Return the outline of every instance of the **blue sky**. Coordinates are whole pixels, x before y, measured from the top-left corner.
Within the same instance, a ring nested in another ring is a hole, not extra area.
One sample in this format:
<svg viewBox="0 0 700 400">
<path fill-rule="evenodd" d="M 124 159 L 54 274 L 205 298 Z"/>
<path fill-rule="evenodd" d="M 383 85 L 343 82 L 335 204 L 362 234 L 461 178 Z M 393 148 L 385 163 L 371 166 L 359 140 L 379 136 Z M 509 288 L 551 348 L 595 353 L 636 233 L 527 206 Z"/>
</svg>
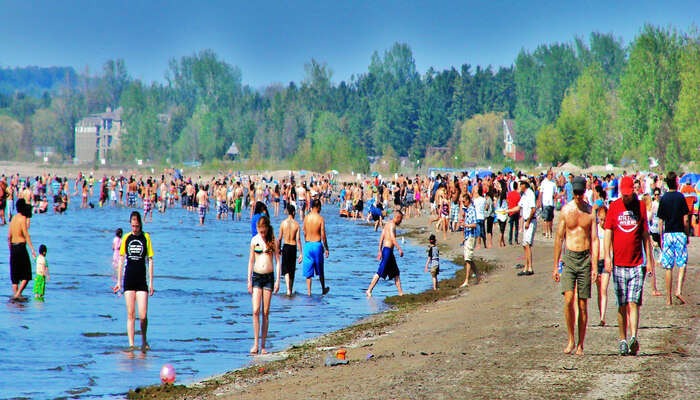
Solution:
<svg viewBox="0 0 700 400">
<path fill-rule="evenodd" d="M 412 49 L 420 73 L 431 67 L 443 69 L 468 63 L 474 65 L 510 65 L 521 48 L 532 49 L 542 43 L 570 41 L 576 35 L 587 38 L 591 31 L 609 32 L 629 43 L 645 22 L 687 30 L 697 24 L 700 13 L 700 1 L 643 1 L 503 1 L 499 0 L 463 1 L 233 1 L 206 0 L 140 1 L 98 1 L 70 0 L 62 1 L 0 0 L 0 67 L 70 65 L 82 72 L 87 64 L 92 73 L 99 72 L 104 61 L 110 58 L 123 58 L 132 76 L 147 81 L 162 81 L 170 59 L 208 48 L 213 49 L 222 59 L 241 68 L 244 83 L 257 87 L 277 82 L 301 81 L 304 76 L 304 64 L 312 58 L 327 63 L 334 72 L 333 81 L 347 80 L 353 74 L 366 72 L 373 51 L 382 52 L 396 42 L 407 43 Z"/>
</svg>

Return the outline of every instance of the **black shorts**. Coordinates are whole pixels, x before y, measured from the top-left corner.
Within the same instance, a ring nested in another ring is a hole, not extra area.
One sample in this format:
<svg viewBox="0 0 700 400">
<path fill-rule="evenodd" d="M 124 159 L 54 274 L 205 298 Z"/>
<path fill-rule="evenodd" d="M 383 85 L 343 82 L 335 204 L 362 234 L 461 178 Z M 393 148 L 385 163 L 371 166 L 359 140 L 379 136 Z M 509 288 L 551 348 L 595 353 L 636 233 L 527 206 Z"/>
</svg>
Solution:
<svg viewBox="0 0 700 400">
<path fill-rule="evenodd" d="M 359 200 L 355 206 L 354 209 L 356 211 L 362 212 L 363 210 L 363 201 L 361 200 Z"/>
<path fill-rule="evenodd" d="M 12 284 L 18 284 L 24 280 L 31 280 L 32 278 L 30 258 L 26 248 L 26 242 L 20 243 L 12 243 L 10 249 L 10 275 Z"/>
<path fill-rule="evenodd" d="M 543 208 L 543 217 L 544 221 L 549 222 L 553 221 L 554 215 L 554 207 L 552 206 L 546 206 L 544 207 Z"/>
<path fill-rule="evenodd" d="M 660 234 L 658 233 L 652 233 L 650 234 L 653 241 L 654 242 L 660 247 L 661 246 L 660 239 Z"/>
<path fill-rule="evenodd" d="M 260 274 L 253 271 L 252 278 L 252 287 L 256 287 L 264 290 L 268 290 L 272 291 L 274 287 L 274 274 L 272 273 Z"/>
<path fill-rule="evenodd" d="M 491 234 L 493 233 L 493 229 L 494 217 L 487 217 L 485 222 L 486 224 L 486 232 L 487 234 Z"/>
<path fill-rule="evenodd" d="M 283 244 L 282 248 L 281 271 L 281 275 L 290 274 L 290 278 L 294 279 L 293 278 L 296 269 L 297 245 Z"/>
<path fill-rule="evenodd" d="M 131 266 L 127 264 L 124 274 L 123 283 L 123 287 L 122 285 L 124 291 L 148 291 L 148 287 L 146 283 L 146 271 L 145 266 Z"/>
<path fill-rule="evenodd" d="M 499 228 L 501 233 L 504 233 L 506 229 L 506 225 L 507 221 L 498 221 Z"/>
</svg>

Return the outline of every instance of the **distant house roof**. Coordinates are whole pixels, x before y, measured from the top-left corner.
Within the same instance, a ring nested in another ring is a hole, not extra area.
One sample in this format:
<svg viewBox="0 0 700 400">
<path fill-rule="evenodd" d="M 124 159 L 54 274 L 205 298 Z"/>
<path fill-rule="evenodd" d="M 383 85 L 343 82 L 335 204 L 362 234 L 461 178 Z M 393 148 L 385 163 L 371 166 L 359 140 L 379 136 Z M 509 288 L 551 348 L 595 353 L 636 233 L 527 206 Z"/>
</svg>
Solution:
<svg viewBox="0 0 700 400">
<path fill-rule="evenodd" d="M 77 124 L 77 126 L 91 126 L 102 125 L 102 120 L 112 120 L 121 121 L 122 119 L 121 115 L 123 110 L 121 106 L 115 110 L 110 109 L 112 108 L 107 108 L 104 113 L 98 113 L 92 114 L 80 120 Z"/>
<path fill-rule="evenodd" d="M 515 137 L 514 120 L 512 119 L 504 119 L 504 123 L 513 140 L 514 141 L 515 141 Z"/>
<path fill-rule="evenodd" d="M 239 150 L 234 141 L 229 148 L 226 153 L 226 155 L 234 155 L 234 156 L 239 154 Z"/>
</svg>

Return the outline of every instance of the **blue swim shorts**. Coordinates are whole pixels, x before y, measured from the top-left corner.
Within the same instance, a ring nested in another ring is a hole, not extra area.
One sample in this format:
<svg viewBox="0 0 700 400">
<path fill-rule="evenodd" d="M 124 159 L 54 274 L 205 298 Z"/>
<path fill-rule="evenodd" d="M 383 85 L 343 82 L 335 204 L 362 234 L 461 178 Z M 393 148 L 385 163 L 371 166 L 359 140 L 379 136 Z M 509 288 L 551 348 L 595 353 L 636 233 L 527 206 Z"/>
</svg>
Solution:
<svg viewBox="0 0 700 400">
<path fill-rule="evenodd" d="M 324 272 L 324 261 L 323 246 L 321 242 L 306 242 L 303 247 L 303 275 L 307 278 L 311 278 L 315 275 L 319 276 L 323 276 Z"/>
<path fill-rule="evenodd" d="M 400 271 L 399 271 L 393 251 L 393 248 L 383 247 L 382 250 L 382 258 L 379 267 L 377 271 L 377 275 L 385 279 L 392 279 L 400 275 Z"/>
<path fill-rule="evenodd" d="M 671 232 L 669 233 L 663 233 L 662 246 L 661 264 L 664 269 L 671 269 L 674 267 L 682 268 L 686 266 L 688 258 L 687 245 L 687 238 L 684 232 Z"/>
</svg>

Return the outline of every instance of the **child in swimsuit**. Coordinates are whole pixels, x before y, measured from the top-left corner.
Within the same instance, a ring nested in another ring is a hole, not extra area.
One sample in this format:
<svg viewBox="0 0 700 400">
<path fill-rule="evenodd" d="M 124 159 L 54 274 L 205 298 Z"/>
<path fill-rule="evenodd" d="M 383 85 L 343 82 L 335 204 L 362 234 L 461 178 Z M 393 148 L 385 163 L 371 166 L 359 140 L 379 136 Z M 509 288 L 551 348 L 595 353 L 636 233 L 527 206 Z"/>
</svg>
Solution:
<svg viewBox="0 0 700 400">
<path fill-rule="evenodd" d="M 49 273 L 48 264 L 46 260 L 47 248 L 43 243 L 39 248 L 39 254 L 36 260 L 36 276 L 33 289 L 34 294 L 37 299 L 43 300 L 45 291 L 45 282 L 49 280 Z"/>
<path fill-rule="evenodd" d="M 277 293 L 279 289 L 280 273 L 280 260 L 273 229 L 268 216 L 262 215 L 256 223 L 257 233 L 250 241 L 250 253 L 248 266 L 247 283 L 248 291 L 252 296 L 254 344 L 250 351 L 251 354 L 267 354 L 265 344 L 268 328 L 270 302 L 273 292 Z M 262 314 L 262 325 L 260 319 L 260 314 Z"/>
<path fill-rule="evenodd" d="M 437 277 L 440 271 L 439 266 L 439 250 L 436 244 L 436 238 L 434 234 L 429 235 L 429 245 L 427 251 L 427 259 L 425 267 L 425 272 L 428 272 L 428 268 L 430 267 L 430 272 L 432 276 L 433 286 L 434 291 L 438 290 L 438 281 Z"/>
</svg>

